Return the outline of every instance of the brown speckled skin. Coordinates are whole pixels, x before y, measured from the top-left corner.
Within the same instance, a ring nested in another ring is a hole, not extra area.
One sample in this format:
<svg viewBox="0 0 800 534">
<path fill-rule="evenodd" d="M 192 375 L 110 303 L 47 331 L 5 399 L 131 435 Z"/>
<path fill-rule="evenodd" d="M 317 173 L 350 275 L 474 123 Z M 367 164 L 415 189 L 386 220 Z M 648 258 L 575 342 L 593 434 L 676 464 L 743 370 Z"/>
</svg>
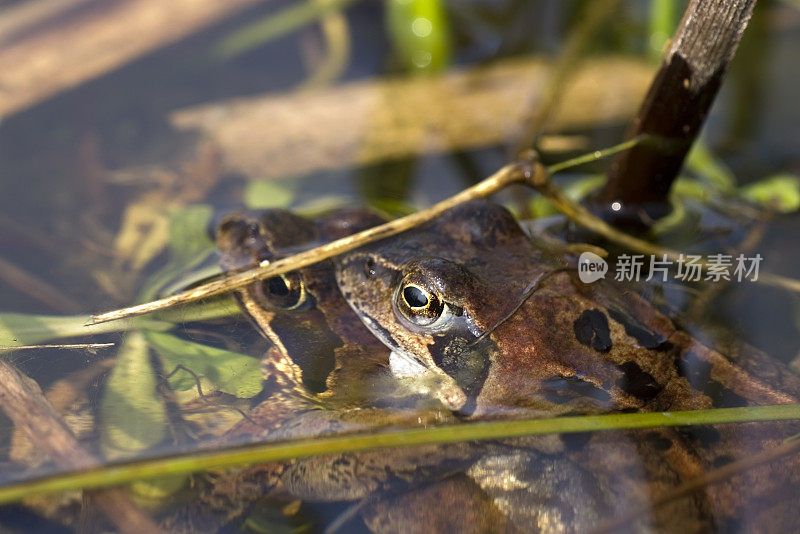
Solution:
<svg viewBox="0 0 800 534">
<path fill-rule="evenodd" d="M 693 340 L 643 300 L 603 283 L 584 286 L 556 260 L 535 249 L 506 211 L 490 203 L 477 202 L 466 205 L 425 226 L 337 259 L 339 283 L 354 308 L 375 318 L 397 344 L 435 366 L 428 349 L 434 337 L 399 320 L 390 303 L 405 266 L 430 277 L 442 295 L 480 330 L 493 332 L 480 346 L 492 361 L 470 417 L 544 413 L 679 409 L 711 406 L 713 399 L 680 373 L 680 358 L 691 351 L 693 363 L 710 362 L 709 376 L 751 402 L 789 402 L 795 383 L 777 368 L 761 365 L 739 366 Z M 566 531 L 581 531 L 602 519 L 625 512 L 699 474 L 722 451 L 738 451 L 758 449 L 765 441 L 740 430 L 723 430 L 711 455 L 699 454 L 673 431 L 603 433 L 576 447 L 547 439 L 510 441 L 499 447 L 446 446 L 330 457 L 273 465 L 282 490 L 308 500 L 379 499 L 361 512 L 375 532 L 390 532 L 424 523 L 408 523 L 415 513 L 456 532 L 473 524 L 459 510 L 468 505 L 480 507 L 498 530 L 532 531 L 541 521 L 531 510 L 572 515 Z M 240 302 L 262 332 L 280 343 L 264 361 L 275 395 L 250 414 L 257 424 L 245 420 L 238 432 L 278 439 L 356 429 L 357 423 L 320 410 L 310 410 L 310 398 L 294 366 L 274 366 L 284 358 L 299 357 L 304 348 L 271 326 L 290 316 L 292 326 L 320 335 L 333 349 L 334 370 L 326 377 L 326 391 L 312 398 L 334 400 L 340 392 L 353 403 L 348 387 L 387 367 L 388 352 L 350 310 L 334 282 L 330 261 L 301 271 L 314 305 L 300 310 L 269 310 L 252 286 L 240 293 Z M 226 267 L 236 269 L 357 231 L 368 221 L 355 212 L 311 222 L 281 210 L 236 215 L 223 224 L 217 238 Z M 649 521 L 668 531 L 702 530 L 713 519 L 719 527 L 726 511 L 745 506 L 733 483 L 657 510 L 651 518 L 630 528 L 638 531 Z M 481 486 L 459 477 L 389 499 L 379 496 L 389 489 L 442 473 L 442 467 L 463 473 L 471 464 L 470 476 Z M 529 491 L 542 488 L 542 471 L 573 472 L 583 483 L 558 489 L 548 500 Z M 765 468 L 741 477 L 762 496 L 780 492 L 780 477 Z M 485 481 L 506 469 L 527 489 L 494 488 Z M 649 350 L 625 330 L 631 318 L 659 343 Z M 531 283 L 539 278 L 540 284 L 521 308 L 508 318 Z M 501 516 L 486 495 L 514 505 Z M 497 465 L 478 473 L 475 466 L 495 454 Z M 760 373 L 783 382 L 776 388 L 753 378 Z M 378 276 L 361 280 L 368 258 Z M 448 342 L 472 335 L 462 324 Z M 756 507 L 755 515 L 764 526 L 769 515 Z M 607 323 L 609 348 L 601 328 Z M 525 454 L 525 469 L 515 457 Z M 559 453 L 557 459 L 537 451 Z M 342 345 L 329 344 L 333 335 Z M 637 368 L 620 366 L 636 361 Z"/>
<path fill-rule="evenodd" d="M 237 293 L 238 300 L 256 327 L 273 342 L 273 347 L 263 360 L 266 381 L 274 383 L 271 387 L 277 391 L 296 393 L 304 402 L 312 393 L 319 393 L 318 398 L 333 402 L 339 400 L 359 405 L 364 399 L 358 393 L 358 386 L 386 369 L 389 354 L 355 318 L 341 297 L 334 281 L 332 264 L 327 261 L 298 270 L 302 278 L 307 296 L 306 303 L 297 309 L 280 309 L 265 296 L 265 282 L 254 283 Z M 336 217 L 310 221 L 285 210 L 275 209 L 236 213 L 226 217 L 218 227 L 216 238 L 222 264 L 228 271 L 250 267 L 264 260 L 275 260 L 293 252 L 335 239 L 378 223 L 380 219 L 361 210 L 339 212 Z M 309 392 L 307 387 L 310 379 L 315 380 L 315 391 Z M 337 387 L 338 383 L 347 384 L 347 388 Z"/>
<path fill-rule="evenodd" d="M 585 530 L 610 511 L 625 510 L 636 502 L 629 500 L 619 506 L 610 501 L 621 496 L 616 489 L 599 493 L 600 486 L 613 485 L 618 489 L 634 487 L 635 476 L 620 471 L 628 486 L 610 480 L 590 484 L 593 477 L 567 459 L 555 459 L 527 448 L 523 452 L 505 445 L 463 443 L 341 455 L 270 464 L 271 489 L 310 501 L 358 500 L 368 497 L 375 502 L 361 511 L 370 529 L 376 532 L 410 531 L 435 525 L 452 532 L 518 531 L 565 532 Z M 378 366 L 385 366 L 386 348 L 366 329 L 338 291 L 330 263 L 301 271 L 315 305 L 309 309 L 286 311 L 271 309 L 254 286 L 245 289 L 239 296 L 242 306 L 257 326 L 266 336 L 278 339 L 280 349 L 273 347 L 265 359 L 272 384 L 272 395 L 249 414 L 253 421 L 244 421 L 225 437 L 235 441 L 245 436 L 278 439 L 353 430 L 353 419 L 335 411 L 309 410 L 309 397 L 298 377 L 281 373 L 274 364 L 301 347 L 271 329 L 280 316 L 289 316 L 297 323 L 333 331 L 340 336 L 344 346 L 335 348 L 337 367 L 328 379 L 328 390 L 319 396 L 335 399 L 338 390 L 349 386 L 347 380 L 364 379 L 364 375 L 351 369 L 370 369 L 351 365 L 379 354 Z M 358 229 L 347 221 L 359 215 L 338 213 L 320 222 L 305 221 L 281 209 L 264 212 L 236 214 L 224 220 L 217 237 L 226 267 L 238 268 L 276 257 L 299 244 L 338 237 Z M 535 479 L 508 490 L 500 481 L 493 485 L 486 480 L 499 480 L 505 474 Z M 234 491 L 240 493 L 239 485 L 253 485 L 249 469 L 238 475 Z M 484 490 L 462 474 L 468 470 L 488 487 Z M 253 469 L 253 476 L 263 485 L 264 465 Z M 514 504 L 501 513 L 493 499 Z M 371 423 L 385 423 L 389 415 L 376 413 Z M 294 233 L 296 243 L 288 237 L 288 232 Z M 423 481 L 425 486 L 409 491 Z M 215 487 L 213 495 L 224 492 Z M 619 451 L 610 455 L 621 459 Z"/>
<path fill-rule="evenodd" d="M 250 411 L 249 416 L 225 435 L 222 441 L 228 443 L 256 438 L 274 440 L 319 436 L 388 424 L 393 418 L 386 411 L 370 409 L 367 402 L 382 393 L 389 397 L 390 391 L 371 391 L 369 397 L 358 393 L 364 382 L 390 386 L 384 376 L 389 355 L 384 345 L 367 330 L 342 297 L 335 282 L 331 261 L 299 270 L 309 296 L 309 304 L 293 311 L 274 307 L 255 283 L 236 294 L 240 304 L 257 329 L 274 342 L 262 361 L 270 397 Z M 232 500 L 243 499 L 241 487 L 263 486 L 257 491 L 283 494 L 315 502 L 358 500 L 391 489 L 399 490 L 422 479 L 433 483 L 444 474 L 468 468 L 483 448 L 468 444 L 455 444 L 444 448 L 435 446 L 396 450 L 390 455 L 380 451 L 322 457 L 263 465 L 244 470 L 232 480 L 223 479 L 212 486 L 204 512 L 210 521 L 225 513 L 232 517 L 235 512 L 224 507 L 214 513 L 220 493 L 224 502 L 232 501 L 224 495 L 230 492 L 240 495 Z M 246 268 L 265 260 L 274 260 L 294 251 L 345 236 L 383 221 L 362 210 L 339 211 L 315 221 L 306 220 L 287 211 L 277 209 L 231 214 L 219 225 L 216 237 L 223 267 L 229 270 Z M 315 357 L 332 358 L 336 365 L 327 378 L 325 391 L 315 395 L 304 386 L 302 372 L 292 359 L 306 356 L 310 345 Z M 376 533 L 398 528 L 390 511 L 397 515 L 396 506 L 387 508 L 384 503 L 377 511 L 371 505 L 363 508 L 373 518 L 387 516 L 372 528 Z M 405 499 L 414 510 L 443 510 L 442 504 L 423 499 L 412 491 Z M 466 493 L 456 497 L 458 504 L 473 502 L 476 496 Z M 457 510 L 453 509 L 445 516 L 457 518 Z M 434 420 L 443 420 L 439 413 L 433 413 Z M 427 414 L 413 420 L 426 421 Z M 283 322 L 292 328 L 281 329 Z M 463 520 L 452 525 L 466 525 Z"/>
<path fill-rule="evenodd" d="M 402 316 L 396 305 L 399 284 L 409 273 L 419 272 L 444 302 L 459 308 L 481 332 L 492 332 L 483 344 L 491 365 L 468 413 L 475 419 L 511 414 L 552 414 L 580 412 L 685 410 L 741 405 L 797 403 L 800 382 L 796 375 L 756 351 L 747 349 L 747 355 L 728 357 L 697 342 L 642 299 L 603 280 L 589 285 L 580 282 L 575 272 L 559 270 L 562 264 L 538 251 L 504 208 L 485 201 L 475 201 L 451 210 L 434 221 L 399 236 L 371 244 L 336 259 L 338 283 L 346 299 L 378 336 L 393 349 L 407 352 L 428 365 L 436 365 L 436 351 L 447 345 L 462 347 L 476 339 L 476 333 L 461 328 L 435 331 L 414 325 Z M 697 476 L 723 458 L 746 456 L 773 445 L 796 431 L 795 425 L 775 423 L 717 426 L 712 440 L 702 429 L 690 430 L 688 442 L 674 431 L 658 431 L 659 440 L 667 439 L 658 455 L 672 466 L 679 481 Z M 732 515 L 747 525 L 749 496 L 774 493 L 778 487 L 796 484 L 800 478 L 796 459 L 752 470 L 738 480 L 708 489 L 702 509 L 711 509 L 719 526 Z M 597 458 L 605 447 L 609 460 L 615 446 L 595 436 L 586 447 Z M 513 315 L 506 317 L 520 302 L 526 290 L 535 279 L 541 283 Z M 625 434 L 637 442 L 638 455 L 653 456 L 635 432 Z M 775 521 L 798 524 L 799 513 Z M 746 491 L 736 490 L 744 479 Z M 661 485 L 670 477 L 661 474 Z M 752 517 L 765 515 L 756 509 Z"/>
<path fill-rule="evenodd" d="M 344 295 L 358 313 L 372 318 L 390 333 L 396 345 L 431 362 L 427 353 L 437 333 L 405 322 L 395 307 L 396 287 L 407 273 L 416 271 L 432 281 L 444 300 L 461 308 L 483 332 L 491 330 L 490 338 L 494 344 L 492 367 L 478 398 L 477 416 L 519 407 L 549 412 L 628 410 L 658 411 L 709 408 L 715 405 L 714 399 L 684 376 L 692 371 L 681 368 L 682 357 L 691 351 L 697 360 L 713 366 L 710 376 L 731 392 L 755 404 L 775 404 L 797 402 L 800 383 L 792 373 L 775 371 L 781 367 L 762 359 L 759 368 L 748 370 L 698 343 L 640 298 L 602 281 L 588 285 L 579 281 L 574 271 L 557 271 L 562 265 L 543 256 L 502 207 L 483 201 L 476 201 L 454 209 L 433 222 L 394 239 L 384 240 L 337 259 L 337 280 Z M 560 402 L 553 402 L 547 384 L 557 379 L 578 379 L 608 393 L 607 401 L 564 394 Z M 608 346 L 600 349 L 576 336 L 576 324 L 588 310 L 608 329 Z M 632 318 L 648 335 L 660 341 L 648 349 L 626 331 L 626 318 Z M 512 316 L 502 320 L 522 299 L 527 286 L 544 275 L 538 287 Z M 763 381 L 755 372 L 782 379 L 777 386 Z M 635 369 L 620 369 L 628 362 L 635 362 L 644 376 Z M 363 266 L 370 261 L 374 275 L 369 276 Z M 462 337 L 468 342 L 476 337 L 467 332 Z"/>
</svg>

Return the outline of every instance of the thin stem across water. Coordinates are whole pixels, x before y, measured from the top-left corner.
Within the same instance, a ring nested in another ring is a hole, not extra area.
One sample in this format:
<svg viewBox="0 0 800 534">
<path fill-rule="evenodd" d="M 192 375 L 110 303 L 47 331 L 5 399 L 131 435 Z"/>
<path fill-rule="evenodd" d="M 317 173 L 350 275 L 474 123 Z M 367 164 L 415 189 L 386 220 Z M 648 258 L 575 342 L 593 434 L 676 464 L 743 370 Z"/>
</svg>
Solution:
<svg viewBox="0 0 800 534">
<path fill-rule="evenodd" d="M 562 417 L 543 419 L 481 422 L 344 436 L 324 436 L 278 443 L 250 445 L 241 447 L 194 452 L 95 467 L 83 470 L 58 474 L 36 480 L 9 484 L 0 488 L 0 504 L 11 502 L 34 495 L 53 493 L 77 489 L 91 489 L 124 484 L 143 479 L 185 474 L 218 468 L 285 460 L 296 458 L 377 449 L 540 435 L 675 426 L 800 419 L 800 405 L 783 405 L 669 412 L 614 414 Z"/>
</svg>

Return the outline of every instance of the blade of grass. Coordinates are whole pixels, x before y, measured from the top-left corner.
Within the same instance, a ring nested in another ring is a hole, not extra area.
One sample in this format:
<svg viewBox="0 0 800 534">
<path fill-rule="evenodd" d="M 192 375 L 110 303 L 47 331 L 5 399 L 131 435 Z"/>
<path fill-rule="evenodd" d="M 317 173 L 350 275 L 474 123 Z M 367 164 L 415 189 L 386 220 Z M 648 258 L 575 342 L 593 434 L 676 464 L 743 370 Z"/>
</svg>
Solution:
<svg viewBox="0 0 800 534">
<path fill-rule="evenodd" d="M 229 297 L 223 297 L 202 302 L 186 308 L 176 309 L 157 314 L 154 318 L 137 318 L 130 320 L 122 320 L 99 324 L 91 324 L 91 318 L 85 315 L 69 316 L 53 316 L 7 313 L 0 313 L 0 353 L 42 343 L 51 340 L 115 333 L 139 329 L 151 331 L 165 331 L 171 329 L 175 323 L 194 321 L 204 321 L 239 314 L 240 310 L 233 299 Z"/>
<path fill-rule="evenodd" d="M 649 30 L 649 38 L 648 47 L 650 57 L 655 61 L 659 61 L 663 54 L 666 42 L 674 32 L 677 23 L 677 19 L 679 12 L 679 4 L 673 0 L 651 0 L 650 5 Z"/>
<path fill-rule="evenodd" d="M 136 326 L 140 326 L 155 330 L 159 329 L 163 330 L 168 329 L 171 325 L 150 319 L 141 319 L 114 322 L 102 325 L 89 325 L 90 317 L 84 315 L 68 316 L 55 316 L 2 313 L 0 317 L 0 343 L 3 347 L 0 351 L 13 350 L 16 346 L 29 345 L 36 345 L 49 340 L 105 334 L 128 330 Z"/>
<path fill-rule="evenodd" d="M 306 2 L 286 8 L 277 13 L 257 21 L 235 32 L 217 44 L 212 52 L 217 59 L 228 59 L 274 39 L 278 38 L 315 21 L 332 12 L 341 10 L 357 0 L 332 0 L 328 2 Z"/>
<path fill-rule="evenodd" d="M 732 408 L 690 411 L 598 415 L 510 421 L 497 421 L 383 432 L 365 435 L 319 437 L 280 443 L 254 445 L 188 454 L 179 454 L 115 464 L 73 472 L 68 472 L 34 480 L 9 484 L 0 488 L 0 505 L 35 495 L 61 492 L 77 488 L 88 489 L 124 484 L 143 479 L 190 473 L 211 469 L 321 455 L 374 449 L 506 438 L 534 435 L 675 426 L 800 419 L 800 405 L 790 405 Z"/>
</svg>

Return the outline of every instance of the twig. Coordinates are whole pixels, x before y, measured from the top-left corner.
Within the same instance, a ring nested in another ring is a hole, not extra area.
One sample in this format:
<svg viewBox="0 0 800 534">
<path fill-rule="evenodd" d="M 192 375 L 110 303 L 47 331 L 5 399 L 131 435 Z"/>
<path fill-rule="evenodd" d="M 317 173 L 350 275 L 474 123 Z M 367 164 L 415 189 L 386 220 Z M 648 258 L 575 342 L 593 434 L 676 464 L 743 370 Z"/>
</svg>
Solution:
<svg viewBox="0 0 800 534">
<path fill-rule="evenodd" d="M 599 28 L 603 27 L 608 18 L 619 6 L 620 0 L 604 0 L 588 4 L 582 14 L 581 21 L 569 35 L 557 58 L 553 71 L 548 78 L 542 94 L 536 100 L 527 120 L 523 125 L 524 130 L 515 144 L 512 152 L 514 156 L 532 147 L 542 133 L 544 127 L 563 97 L 565 84 L 575 73 L 575 67 L 584 51 Z"/>
<path fill-rule="evenodd" d="M 534 151 L 527 151 L 519 161 L 505 166 L 489 177 L 475 185 L 426 209 L 295 255 L 280 259 L 272 263 L 265 262 L 254 268 L 160 299 L 91 316 L 90 325 L 141 315 L 192 302 L 244 287 L 256 281 L 304 267 L 357 248 L 369 243 L 395 235 L 429 221 L 453 207 L 478 198 L 485 198 L 514 183 L 523 183 L 536 189 L 548 199 L 571 220 L 623 247 L 646 254 L 665 255 L 671 262 L 679 262 L 680 252 L 661 247 L 619 231 L 570 198 L 559 188 L 553 184 L 551 177 L 553 173 L 578 164 L 590 158 L 597 159 L 611 155 L 642 143 L 663 142 L 659 138 L 643 135 L 611 148 L 573 159 L 545 168 L 539 161 Z M 800 290 L 800 281 L 765 273 L 758 278 L 764 283 Z M 707 263 L 700 263 L 705 270 Z"/>
<path fill-rule="evenodd" d="M 91 351 L 101 348 L 113 347 L 116 344 L 112 342 L 107 343 L 90 343 L 68 344 L 46 344 L 28 345 L 10 346 L 0 345 L 0 351 L 4 351 L 38 349 L 50 349 L 54 348 L 63 349 L 85 349 Z"/>
<path fill-rule="evenodd" d="M 367 243 L 395 235 L 431 220 L 451 208 L 473 199 L 486 197 L 502 189 L 510 184 L 533 179 L 534 175 L 547 174 L 547 170 L 536 160 L 532 158 L 504 166 L 494 174 L 481 182 L 426 209 L 295 255 L 278 260 L 272 263 L 264 262 L 258 267 L 164 298 L 126 308 L 92 316 L 92 324 L 100 323 L 148 313 L 205 298 L 246 286 L 256 281 L 310 265 L 334 256 L 357 248 Z"/>
<path fill-rule="evenodd" d="M 663 136 L 680 142 L 679 146 L 671 150 L 663 150 L 656 147 L 641 146 L 620 155 L 612 164 L 607 182 L 596 198 L 607 218 L 631 223 L 644 222 L 640 212 L 650 210 L 649 217 L 660 217 L 666 209 L 665 202 L 671 185 L 682 165 L 685 157 L 700 129 L 722 83 L 723 78 L 749 20 L 756 0 L 692 0 L 686 10 L 670 47 L 630 128 L 629 137 L 647 133 Z M 614 211 L 607 207 L 614 201 L 619 201 L 623 209 Z"/>
<path fill-rule="evenodd" d="M 799 280 L 770 273 L 762 273 L 759 278 L 758 281 L 766 285 L 780 288 L 786 290 L 800 293 L 800 280 Z"/>
<path fill-rule="evenodd" d="M 25 434 L 27 438 L 43 449 L 58 465 L 72 470 L 90 469 L 99 465 L 98 460 L 82 448 L 72 433 L 61 420 L 51 405 L 42 394 L 38 384 L 5 361 L 0 360 L 0 408 L 13 422 L 16 428 Z M 92 494 L 93 500 L 111 522 L 123 532 L 137 533 L 146 532 L 161 532 L 156 524 L 132 502 L 126 493 L 120 489 L 106 489 Z"/>
<path fill-rule="evenodd" d="M 627 249 L 647 255 L 664 256 L 671 262 L 676 263 L 680 262 L 681 254 L 674 250 L 656 245 L 623 232 L 612 226 L 593 214 L 582 205 L 571 199 L 559 188 L 553 182 L 549 173 L 537 174 L 530 184 L 542 194 L 570 219 L 585 228 L 602 236 L 612 242 Z M 762 273 L 753 281 L 795 292 L 800 292 L 800 280 L 769 273 Z M 705 271 L 709 268 L 709 262 L 699 260 L 698 265 Z M 549 170 L 558 166 L 551 166 Z"/>
<path fill-rule="evenodd" d="M 679 252 L 658 246 L 620 231 L 591 213 L 587 208 L 570 198 L 559 188 L 553 183 L 550 174 L 544 174 L 536 177 L 530 184 L 534 187 L 570 219 L 580 225 L 602 236 L 611 241 L 628 249 L 646 254 L 666 254 L 671 261 L 677 262 L 680 256 Z"/>
<path fill-rule="evenodd" d="M 727 288 L 731 281 L 720 281 L 721 283 L 709 286 L 696 297 L 690 310 L 686 317 L 689 324 L 701 321 L 701 318 L 705 316 L 707 308 L 712 301 Z M 745 237 L 743 241 L 739 243 L 736 252 L 743 254 L 750 254 L 762 240 L 768 226 L 766 220 L 761 220 L 756 223 Z"/>
</svg>

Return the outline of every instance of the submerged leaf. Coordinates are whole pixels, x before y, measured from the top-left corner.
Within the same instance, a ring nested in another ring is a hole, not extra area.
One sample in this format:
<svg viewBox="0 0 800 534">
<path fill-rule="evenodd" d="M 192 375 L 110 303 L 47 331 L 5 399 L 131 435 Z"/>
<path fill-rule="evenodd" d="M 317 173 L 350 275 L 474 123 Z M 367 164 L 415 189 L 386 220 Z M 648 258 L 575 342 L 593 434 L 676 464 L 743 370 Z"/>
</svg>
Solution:
<svg viewBox="0 0 800 534">
<path fill-rule="evenodd" d="M 203 261 L 213 250 L 213 244 L 207 234 L 207 228 L 214 211 L 210 206 L 203 204 L 196 204 L 169 210 L 169 221 L 168 244 L 170 254 L 168 264 L 157 273 L 150 277 L 139 294 L 139 301 L 145 301 L 153 299 L 163 288 L 167 284 L 180 275 L 184 275 Z"/>
<path fill-rule="evenodd" d="M 721 190 L 726 191 L 732 190 L 736 186 L 736 181 L 732 172 L 722 163 L 718 160 L 701 140 L 697 140 L 694 144 L 687 157 L 686 166 L 692 171 L 706 180 L 713 185 Z"/>
<path fill-rule="evenodd" d="M 2 313 L 0 317 L 0 345 L 8 346 L 38 344 L 45 341 L 61 337 L 70 337 L 80 335 L 86 323 L 90 318 L 86 316 L 56 316 L 34 315 L 11 313 Z"/>
<path fill-rule="evenodd" d="M 120 229 L 114 243 L 114 250 L 117 257 L 125 262 L 134 271 L 139 271 L 150 261 L 162 251 L 168 242 L 169 219 L 164 212 L 165 197 L 158 192 L 145 195 L 127 206 L 123 215 Z"/>
<path fill-rule="evenodd" d="M 211 206 L 204 204 L 195 204 L 170 210 L 169 234 L 170 262 L 178 264 L 186 265 L 198 255 L 214 247 L 207 233 L 207 226 L 213 214 L 213 210 Z"/>
<path fill-rule="evenodd" d="M 800 179 L 796 176 L 788 174 L 779 174 L 742 187 L 740 190 L 743 196 L 760 204 L 766 207 L 783 213 L 787 213 L 795 211 L 800 207 Z"/>
<path fill-rule="evenodd" d="M 250 398 L 258 394 L 262 388 L 262 379 L 259 360 L 242 354 L 185 340 L 166 333 L 147 332 L 147 339 L 161 358 L 165 369 L 169 374 L 179 366 L 183 366 L 199 377 L 205 387 L 241 398 Z M 184 391 L 196 388 L 195 378 L 187 371 L 180 370 L 169 379 L 172 389 Z M 209 390 L 204 389 L 204 393 L 209 393 Z"/>
<path fill-rule="evenodd" d="M 244 202 L 247 207 L 260 209 L 286 207 L 290 204 L 294 196 L 294 192 L 284 183 L 278 182 L 274 180 L 250 180 L 247 184 L 244 193 Z"/>
<path fill-rule="evenodd" d="M 12 346 L 39 344 L 50 340 L 110 333 L 129 329 L 133 323 L 151 328 L 168 328 L 169 324 L 147 319 L 138 319 L 134 321 L 114 321 L 107 323 L 91 324 L 91 317 L 86 315 L 68 316 L 60 316 L 6 313 L 0 313 L 0 346 L 14 347 Z"/>
<path fill-rule="evenodd" d="M 164 440 L 167 434 L 167 416 L 165 408 L 156 391 L 157 379 L 151 367 L 147 342 L 143 333 L 135 331 L 126 336 L 118 355 L 118 360 L 107 381 L 100 407 L 102 422 L 101 446 L 108 457 L 113 457 L 144 450 L 154 446 Z"/>
</svg>

